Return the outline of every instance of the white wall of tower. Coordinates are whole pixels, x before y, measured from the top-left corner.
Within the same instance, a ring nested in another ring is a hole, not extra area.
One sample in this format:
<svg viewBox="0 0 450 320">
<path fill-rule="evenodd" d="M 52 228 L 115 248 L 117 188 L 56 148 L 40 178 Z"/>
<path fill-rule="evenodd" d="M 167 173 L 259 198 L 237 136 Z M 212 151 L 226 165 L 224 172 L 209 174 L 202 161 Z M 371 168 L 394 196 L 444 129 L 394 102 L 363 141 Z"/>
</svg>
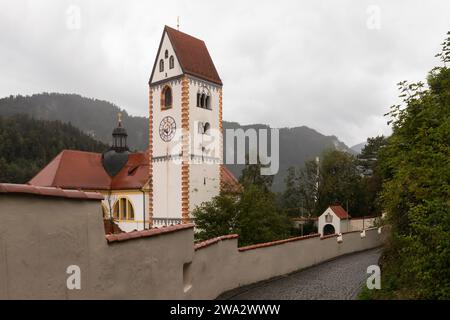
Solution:
<svg viewBox="0 0 450 320">
<path fill-rule="evenodd" d="M 222 154 L 220 148 L 220 142 L 212 144 L 211 139 L 219 139 L 220 137 L 212 133 L 219 131 L 219 101 L 220 87 L 193 77 L 189 77 L 189 116 L 191 139 L 191 152 L 194 158 L 191 162 L 189 170 L 190 175 L 189 186 L 189 211 L 192 212 L 195 208 L 203 202 L 209 201 L 220 192 L 220 163 L 222 158 Z M 197 93 L 207 92 L 210 96 L 210 110 L 197 107 Z M 209 122 L 211 129 L 212 136 L 201 135 L 198 129 L 199 122 L 204 123 Z M 204 155 L 203 162 L 201 162 L 202 148 L 202 144 L 206 148 Z M 216 158 L 216 160 L 208 158 Z"/>
<path fill-rule="evenodd" d="M 181 129 L 181 79 L 176 79 L 171 81 L 165 82 L 160 85 L 153 87 L 153 124 L 152 128 L 153 132 L 153 150 L 152 154 L 153 158 L 153 219 L 181 218 L 181 160 L 174 161 L 163 157 L 170 156 L 178 156 L 181 151 L 181 133 L 179 129 Z M 159 131 L 159 126 L 165 116 L 171 116 L 175 120 L 177 128 L 177 133 L 173 139 L 169 142 L 162 141 Z M 165 110 L 161 110 L 161 94 L 165 85 L 169 85 L 172 89 L 173 108 Z"/>
<path fill-rule="evenodd" d="M 178 158 L 181 152 L 182 88 L 181 77 L 183 73 L 167 33 L 164 34 L 156 62 L 151 84 L 152 92 L 152 108 L 153 112 L 152 135 L 152 148 L 153 166 L 152 170 L 153 190 L 153 219 L 161 221 L 161 219 L 182 218 L 182 171 L 181 158 Z M 209 123 L 211 132 L 219 132 L 220 125 L 219 110 L 220 87 L 209 82 L 187 75 L 189 80 L 189 167 L 189 212 L 202 203 L 210 200 L 220 192 L 220 166 L 222 159 L 221 137 L 216 135 L 208 136 L 200 134 L 198 129 L 199 123 Z M 177 127 L 177 133 L 171 142 L 164 142 L 160 136 L 159 127 L 161 122 L 165 116 L 170 116 L 175 120 Z M 170 85 L 172 92 L 172 108 L 165 110 L 161 110 L 161 94 L 165 85 Z M 210 98 L 210 109 L 197 107 L 197 92 L 207 92 Z M 174 67 L 169 69 L 169 58 L 174 55 Z M 164 71 L 160 71 L 159 63 L 162 58 L 164 62 Z M 220 141 L 211 144 L 211 137 L 214 137 Z M 166 156 L 173 156 L 177 160 L 167 160 Z M 207 149 L 203 153 L 202 145 Z M 165 55 L 166 49 L 168 53 L 167 59 Z M 202 163 L 202 152 L 204 156 Z"/>
</svg>

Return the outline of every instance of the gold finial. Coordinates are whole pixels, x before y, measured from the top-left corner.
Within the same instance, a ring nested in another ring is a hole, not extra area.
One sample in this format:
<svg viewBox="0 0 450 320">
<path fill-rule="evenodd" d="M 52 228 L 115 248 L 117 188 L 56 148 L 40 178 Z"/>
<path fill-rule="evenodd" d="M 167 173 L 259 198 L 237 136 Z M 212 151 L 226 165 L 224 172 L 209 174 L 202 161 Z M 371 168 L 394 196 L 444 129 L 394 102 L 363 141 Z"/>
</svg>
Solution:
<svg viewBox="0 0 450 320">
<path fill-rule="evenodd" d="M 180 22 L 180 18 L 178 15 L 177 20 L 177 29 L 179 32 Z"/>
<path fill-rule="evenodd" d="M 121 124 L 122 120 L 122 114 L 120 111 L 118 114 L 118 118 L 119 126 Z"/>
</svg>

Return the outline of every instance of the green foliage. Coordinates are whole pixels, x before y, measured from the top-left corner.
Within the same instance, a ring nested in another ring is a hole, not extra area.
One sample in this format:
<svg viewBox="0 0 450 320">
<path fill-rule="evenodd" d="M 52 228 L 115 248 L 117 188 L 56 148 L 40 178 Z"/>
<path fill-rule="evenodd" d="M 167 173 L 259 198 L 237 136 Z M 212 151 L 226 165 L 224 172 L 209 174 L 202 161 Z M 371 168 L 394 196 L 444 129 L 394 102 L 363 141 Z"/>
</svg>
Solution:
<svg viewBox="0 0 450 320">
<path fill-rule="evenodd" d="M 379 155 L 381 151 L 387 144 L 387 139 L 383 136 L 379 136 L 372 138 L 368 138 L 366 146 L 362 149 L 361 154 L 357 157 L 359 166 L 365 174 L 364 175 L 361 180 L 361 189 L 362 191 L 360 200 L 362 205 L 365 206 L 362 210 L 372 215 L 375 215 L 381 214 L 381 205 L 379 199 L 379 195 L 382 189 L 382 176 L 379 161 Z"/>
<path fill-rule="evenodd" d="M 356 158 L 350 154 L 336 150 L 329 150 L 323 154 L 321 161 L 319 185 L 318 203 L 316 209 L 316 214 L 321 214 L 330 204 L 337 203 L 341 204 L 344 208 L 348 207 L 350 215 L 357 216 L 362 215 L 359 204 L 359 188 L 360 176 L 357 167 Z"/>
<path fill-rule="evenodd" d="M 41 169 L 60 152 L 64 149 L 72 149 L 85 151 L 102 152 L 108 149 L 106 145 L 95 140 L 83 133 L 78 129 L 69 124 L 64 124 L 58 121 L 41 121 L 32 119 L 24 115 L 17 115 L 9 117 L 0 117 L 0 182 L 19 183 L 26 183 Z"/>
<path fill-rule="evenodd" d="M 287 238 L 290 234 L 292 224 L 285 214 L 277 207 L 274 194 L 270 192 L 267 184 L 268 180 L 263 177 L 259 177 L 258 165 L 249 165 L 246 169 L 242 179 L 241 179 L 244 184 L 242 193 L 238 195 L 232 194 L 222 193 L 214 198 L 209 202 L 204 203 L 193 211 L 193 215 L 197 227 L 196 240 L 204 240 L 223 235 L 235 233 L 239 234 L 239 245 L 242 246 Z"/>
<path fill-rule="evenodd" d="M 261 175 L 261 169 L 262 165 L 258 162 L 257 164 L 246 165 L 242 172 L 242 174 L 239 179 L 240 184 L 244 187 L 251 185 L 256 185 L 262 188 L 264 191 L 269 192 L 271 188 L 273 181 L 274 176 L 266 175 Z"/>
<path fill-rule="evenodd" d="M 380 297 L 392 296 L 398 298 L 437 299 L 450 299 L 450 184 L 450 69 L 444 66 L 435 68 L 428 74 L 428 88 L 422 83 L 414 83 L 400 82 L 399 86 L 404 105 L 394 105 L 389 113 L 394 134 L 388 139 L 388 144 L 380 153 L 380 164 L 384 179 L 382 197 L 382 201 L 392 228 L 392 234 L 382 261 L 382 292 L 376 294 Z M 450 50 L 450 36 L 444 44 L 444 49 L 440 57 L 447 63 Z"/>
<path fill-rule="evenodd" d="M 375 204 L 376 195 L 382 186 L 378 176 L 367 177 L 363 177 L 361 173 L 360 162 L 361 160 L 346 152 L 331 149 L 324 152 L 320 158 L 319 167 L 317 162 L 313 160 L 307 161 L 303 168 L 290 168 L 288 172 L 288 176 L 286 180 L 286 189 L 281 198 L 282 205 L 289 214 L 293 216 L 299 216 L 320 215 L 329 205 L 337 203 L 341 204 L 344 208 L 348 208 L 350 214 L 356 217 L 366 215 L 371 215 L 378 214 L 380 210 Z M 369 142 L 368 148 L 372 148 L 374 153 L 376 151 L 371 142 Z M 375 138 L 370 141 L 378 141 L 375 143 L 380 143 L 378 138 Z M 369 150 L 367 150 L 365 155 L 369 157 Z M 370 166 L 375 169 L 375 162 Z"/>
<path fill-rule="evenodd" d="M 286 179 L 285 178 L 286 186 L 285 192 L 282 195 L 282 205 L 291 217 L 306 216 L 310 216 L 315 213 L 317 192 L 317 162 L 312 160 L 306 162 L 302 168 L 289 167 L 288 171 L 288 175 Z"/>
</svg>

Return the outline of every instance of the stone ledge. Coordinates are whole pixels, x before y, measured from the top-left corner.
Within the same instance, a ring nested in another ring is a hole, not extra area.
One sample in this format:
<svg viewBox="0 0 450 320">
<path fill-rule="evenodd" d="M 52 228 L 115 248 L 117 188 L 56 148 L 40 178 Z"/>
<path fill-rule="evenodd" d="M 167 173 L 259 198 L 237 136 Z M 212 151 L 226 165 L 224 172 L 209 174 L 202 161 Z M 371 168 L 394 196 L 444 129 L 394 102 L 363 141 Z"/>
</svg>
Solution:
<svg viewBox="0 0 450 320">
<path fill-rule="evenodd" d="M 194 245 L 194 249 L 197 250 L 205 248 L 211 245 L 219 242 L 224 240 L 228 240 L 235 239 L 239 237 L 239 235 L 235 234 L 229 234 L 231 235 L 226 235 L 210 239 L 200 242 L 199 242 Z"/>
<path fill-rule="evenodd" d="M 242 247 L 238 249 L 241 252 L 260 248 L 269 247 L 278 245 L 290 242 L 292 242 L 304 240 L 312 238 L 320 237 L 320 234 L 313 234 L 309 235 L 297 237 L 281 240 L 270 242 L 258 244 Z"/>
<path fill-rule="evenodd" d="M 166 227 L 157 228 L 153 228 L 148 230 L 138 231 L 134 231 L 126 233 L 106 235 L 106 239 L 109 244 L 115 242 L 121 242 L 134 239 L 153 237 L 158 235 L 170 233 L 182 230 L 193 228 L 195 226 L 192 224 L 177 224 L 179 225 L 174 225 Z"/>
</svg>

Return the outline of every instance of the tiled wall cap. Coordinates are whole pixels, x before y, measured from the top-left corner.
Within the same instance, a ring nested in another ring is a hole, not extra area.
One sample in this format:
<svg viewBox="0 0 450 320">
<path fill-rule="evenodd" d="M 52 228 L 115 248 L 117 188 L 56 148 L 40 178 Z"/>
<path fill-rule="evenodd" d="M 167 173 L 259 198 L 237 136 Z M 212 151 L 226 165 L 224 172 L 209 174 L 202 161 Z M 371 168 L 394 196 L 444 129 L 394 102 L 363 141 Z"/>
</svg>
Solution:
<svg viewBox="0 0 450 320">
<path fill-rule="evenodd" d="M 90 192 L 86 192 L 79 190 L 71 190 L 52 187 L 42 187 L 30 185 L 22 184 L 16 184 L 0 183 L 0 193 L 28 194 L 41 196 L 52 197 L 66 198 L 73 199 L 96 200 L 103 200 L 104 198 L 100 193 Z"/>
<path fill-rule="evenodd" d="M 192 228 L 195 226 L 192 224 L 177 224 L 179 225 L 174 225 L 161 228 L 154 228 L 146 230 L 140 231 L 134 231 L 130 232 L 111 235 L 111 234 L 105 236 L 108 243 L 119 242 L 135 239 L 151 237 L 159 235 L 178 231 Z"/>
<path fill-rule="evenodd" d="M 210 239 L 196 243 L 194 247 L 196 251 L 197 250 L 202 249 L 207 247 L 211 245 L 219 242 L 225 240 L 237 239 L 240 236 L 236 234 L 229 234 L 231 235 L 226 235 Z"/>
<path fill-rule="evenodd" d="M 316 233 L 317 234 L 312 234 L 304 236 L 297 237 L 281 240 L 270 242 L 252 245 L 239 248 L 239 251 L 246 251 L 254 249 L 262 248 L 267 247 L 274 246 L 290 242 L 292 242 L 304 240 L 317 237 L 320 237 L 320 234 Z"/>
</svg>

